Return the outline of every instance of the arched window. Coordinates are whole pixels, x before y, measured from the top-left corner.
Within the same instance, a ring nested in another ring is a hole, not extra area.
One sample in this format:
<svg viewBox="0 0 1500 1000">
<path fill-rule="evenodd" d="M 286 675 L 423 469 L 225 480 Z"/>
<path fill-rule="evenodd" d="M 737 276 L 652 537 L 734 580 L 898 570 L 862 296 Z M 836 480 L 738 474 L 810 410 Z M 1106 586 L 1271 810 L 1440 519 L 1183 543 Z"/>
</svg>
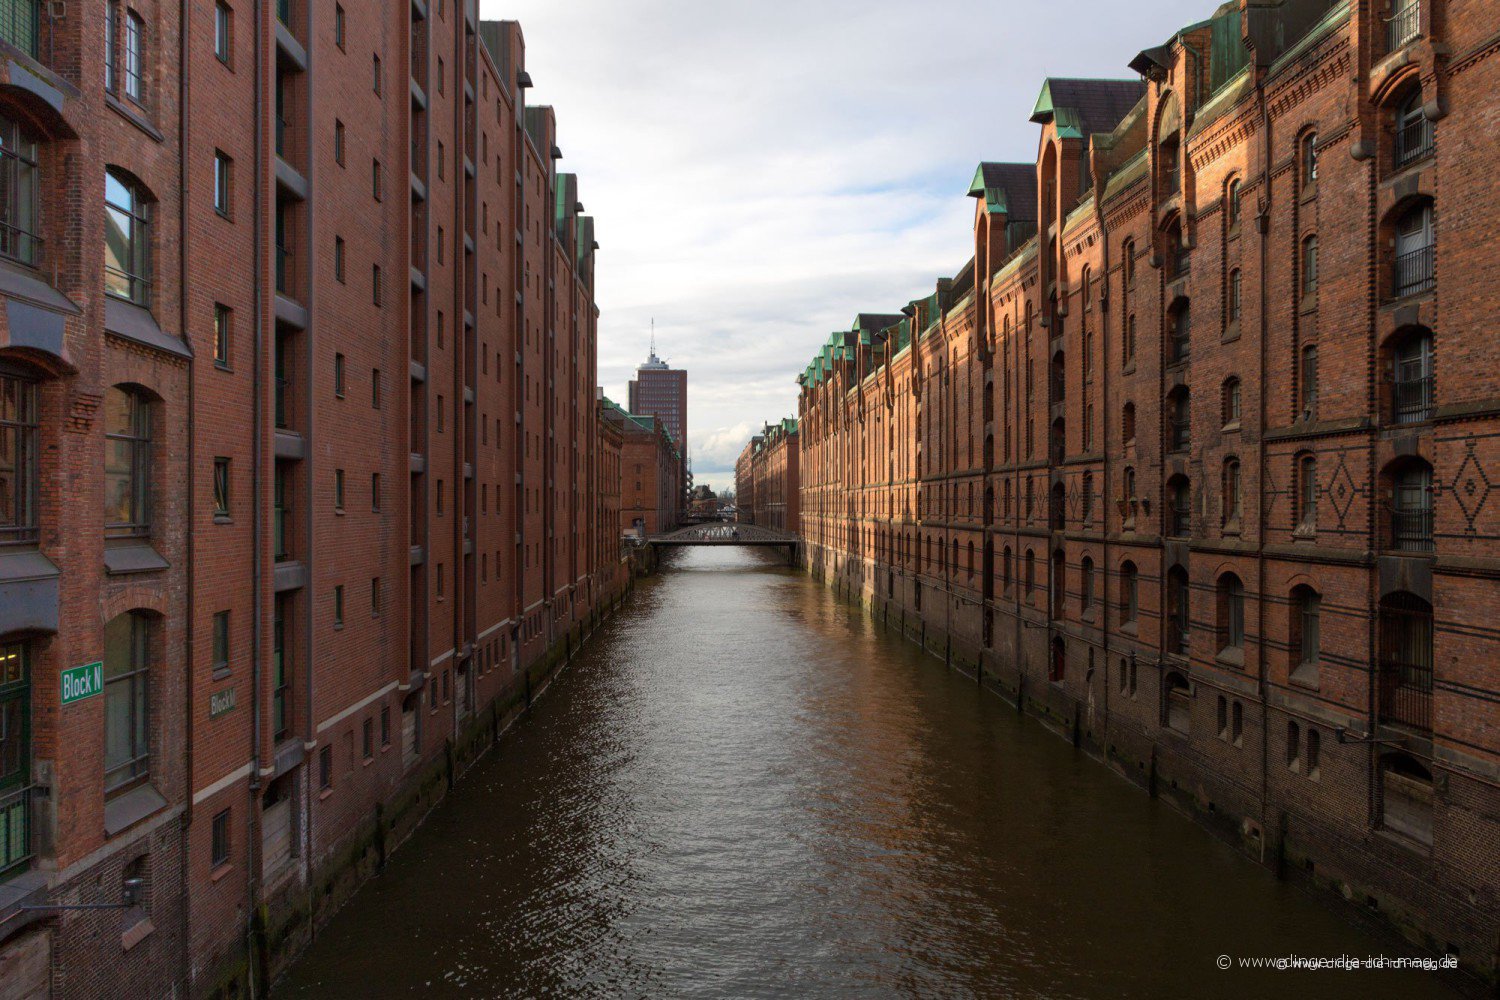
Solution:
<svg viewBox="0 0 1500 1000">
<path fill-rule="evenodd" d="M 1228 225 L 1231 230 L 1236 229 L 1240 223 L 1242 187 L 1240 179 L 1236 178 L 1230 181 L 1226 190 L 1226 206 Z"/>
<path fill-rule="evenodd" d="M 1395 109 L 1395 142 L 1396 168 L 1402 168 L 1431 154 L 1434 144 L 1432 123 L 1424 114 L 1421 87 L 1413 87 Z"/>
<path fill-rule="evenodd" d="M 1081 282 L 1081 287 L 1083 307 L 1085 311 L 1091 310 L 1093 305 L 1092 282 L 1092 272 L 1091 267 L 1085 266 L 1082 271 Z"/>
<path fill-rule="evenodd" d="M 28 265 L 36 265 L 40 243 L 40 179 L 38 167 L 38 143 L 17 121 L 7 116 L 0 116 L 0 256 Z"/>
<path fill-rule="evenodd" d="M 1093 472 L 1085 472 L 1082 477 L 1081 494 L 1081 518 L 1085 525 L 1089 524 L 1092 520 L 1094 491 L 1093 484 Z"/>
<path fill-rule="evenodd" d="M 1186 570 L 1179 566 L 1175 566 L 1168 572 L 1167 583 L 1168 627 L 1167 632 L 1167 648 L 1169 652 L 1186 655 L 1190 647 L 1190 604 L 1189 583 Z"/>
<path fill-rule="evenodd" d="M 1420 328 L 1408 332 L 1395 342 L 1392 353 L 1393 399 L 1394 421 L 1399 424 L 1424 422 L 1431 419 L 1433 404 L 1433 338 L 1431 332 Z"/>
<path fill-rule="evenodd" d="M 1226 296 L 1227 300 L 1226 304 L 1227 320 L 1229 324 L 1236 324 L 1240 319 L 1242 300 L 1242 271 L 1237 268 L 1230 271 L 1228 279 Z"/>
<path fill-rule="evenodd" d="M 1319 275 L 1318 268 L 1318 239 L 1316 235 L 1309 235 L 1302 242 L 1301 269 L 1301 290 L 1304 298 L 1312 298 L 1317 295 Z"/>
<path fill-rule="evenodd" d="M 1136 277 L 1135 256 L 1135 244 L 1133 239 L 1126 239 L 1122 247 L 1122 263 L 1124 283 L 1127 289 L 1134 286 Z"/>
<path fill-rule="evenodd" d="M 1428 734 L 1432 728 L 1431 702 L 1433 682 L 1433 613 L 1431 604 L 1414 594 L 1400 590 L 1381 599 L 1378 610 L 1379 640 L 1379 717 L 1381 721 L 1406 726 Z"/>
<path fill-rule="evenodd" d="M 1130 314 L 1127 319 L 1123 340 L 1124 356 L 1125 363 L 1133 362 L 1136 352 L 1136 318 L 1134 314 Z"/>
<path fill-rule="evenodd" d="M 1002 593 L 1009 595 L 1012 588 L 1012 550 L 1010 546 L 1006 546 L 1003 551 L 1002 562 Z"/>
<path fill-rule="evenodd" d="M 1065 595 L 1066 591 L 1065 568 L 1065 552 L 1060 548 L 1053 551 L 1049 584 L 1051 589 L 1052 603 L 1051 617 L 1059 620 L 1065 617 Z"/>
<path fill-rule="evenodd" d="M 1179 474 L 1172 477 L 1167 484 L 1170 505 L 1167 515 L 1167 530 L 1169 535 L 1175 537 L 1187 537 L 1191 532 L 1191 497 L 1190 484 L 1187 477 Z"/>
<path fill-rule="evenodd" d="M 1166 726 L 1179 733 L 1186 734 L 1190 733 L 1191 704 L 1191 690 L 1187 681 L 1179 672 L 1169 672 L 1164 678 L 1163 721 Z"/>
<path fill-rule="evenodd" d="M 973 580 L 975 573 L 975 547 L 973 541 L 967 542 L 967 555 L 966 578 L 969 582 Z"/>
<path fill-rule="evenodd" d="M 1391 471 L 1392 535 L 1392 546 L 1398 550 L 1424 552 L 1433 549 L 1432 468 L 1426 461 L 1419 458 L 1410 458 L 1395 465 Z"/>
<path fill-rule="evenodd" d="M 106 533 L 107 537 L 143 537 L 150 534 L 150 464 L 151 406 L 141 391 L 125 386 L 114 386 L 105 391 L 104 416 L 106 439 L 105 471 Z"/>
<path fill-rule="evenodd" d="M 1424 202 L 1406 211 L 1396 223 L 1396 245 L 1394 291 L 1397 298 L 1422 293 L 1432 288 L 1435 282 L 1435 238 L 1433 206 L 1431 202 Z"/>
<path fill-rule="evenodd" d="M 1302 188 L 1306 191 L 1311 190 L 1316 183 L 1318 177 L 1319 153 L 1317 146 L 1317 132 L 1309 132 L 1303 136 L 1300 146 L 1300 177 Z"/>
<path fill-rule="evenodd" d="M 1297 498 L 1297 528 L 1307 532 L 1315 531 L 1317 522 L 1317 504 L 1319 492 L 1316 457 L 1310 453 L 1301 453 L 1296 460 Z"/>
<path fill-rule="evenodd" d="M 1242 518 L 1242 490 L 1240 461 L 1235 457 L 1229 457 L 1224 461 L 1222 490 L 1223 522 L 1226 527 L 1238 525 Z"/>
<path fill-rule="evenodd" d="M 1390 753 L 1381 758 L 1380 813 L 1382 827 L 1427 845 L 1432 844 L 1433 828 L 1433 783 L 1431 771 L 1416 758 L 1406 753 Z"/>
<path fill-rule="evenodd" d="M 1127 560 L 1121 566 L 1120 572 L 1121 584 L 1121 618 L 1123 624 L 1134 624 L 1137 620 L 1139 611 L 1138 578 L 1138 571 L 1136 565 L 1131 561 Z"/>
<path fill-rule="evenodd" d="M 1025 556 L 1025 579 L 1024 584 L 1026 596 L 1030 598 L 1034 592 L 1036 583 L 1035 566 L 1035 555 L 1033 550 L 1027 549 Z"/>
<path fill-rule="evenodd" d="M 1222 424 L 1225 428 L 1239 427 L 1241 416 L 1241 383 L 1237 377 L 1232 376 L 1225 380 L 1222 389 L 1222 395 L 1221 416 Z"/>
<path fill-rule="evenodd" d="M 1238 576 L 1232 573 L 1226 573 L 1220 576 L 1217 585 L 1217 627 L 1219 652 L 1243 650 L 1244 641 L 1244 587 Z"/>
<path fill-rule="evenodd" d="M 1066 674 L 1066 648 L 1064 640 L 1060 637 L 1053 637 L 1051 653 L 1052 652 L 1049 670 L 1049 681 L 1054 684 L 1063 684 Z"/>
<path fill-rule="evenodd" d="M 1094 563 L 1091 557 L 1086 556 L 1082 559 L 1081 568 L 1081 604 L 1084 614 L 1090 613 L 1093 609 L 1095 594 L 1094 569 Z"/>
<path fill-rule="evenodd" d="M 1168 397 L 1168 442 L 1170 451 L 1184 451 L 1188 449 L 1190 441 L 1190 393 L 1184 385 L 1172 390 Z"/>
<path fill-rule="evenodd" d="M 1050 390 L 1053 403 L 1065 400 L 1066 396 L 1065 359 L 1063 351 L 1058 351 L 1053 355 L 1050 366 Z"/>
<path fill-rule="evenodd" d="M 1136 437 L 1136 411 L 1133 403 L 1125 403 L 1122 412 L 1122 441 L 1127 445 L 1134 442 Z"/>
<path fill-rule="evenodd" d="M 144 193 L 131 179 L 112 169 L 106 172 L 105 241 L 105 290 L 107 294 L 149 306 L 150 270 L 149 203 Z"/>
<path fill-rule="evenodd" d="M 1058 482 L 1051 488 L 1050 519 L 1051 530 L 1061 531 L 1066 529 L 1066 496 L 1065 489 L 1062 483 Z"/>
<path fill-rule="evenodd" d="M 1320 636 L 1321 598 L 1318 592 L 1304 584 L 1293 588 L 1290 601 L 1289 626 L 1290 675 L 1294 680 L 1314 686 L 1318 684 L 1318 671 L 1320 655 Z"/>
<path fill-rule="evenodd" d="M 1301 771 L 1302 757 L 1301 732 L 1299 724 L 1293 720 L 1289 720 L 1287 724 L 1284 751 L 1284 757 L 1287 768 L 1294 772 Z"/>
<path fill-rule="evenodd" d="M 105 625 L 103 667 L 105 700 L 104 783 L 106 797 L 121 793 L 146 781 L 149 775 L 150 749 L 150 665 L 151 631 L 149 618 L 140 612 L 129 612 L 113 618 Z"/>
</svg>

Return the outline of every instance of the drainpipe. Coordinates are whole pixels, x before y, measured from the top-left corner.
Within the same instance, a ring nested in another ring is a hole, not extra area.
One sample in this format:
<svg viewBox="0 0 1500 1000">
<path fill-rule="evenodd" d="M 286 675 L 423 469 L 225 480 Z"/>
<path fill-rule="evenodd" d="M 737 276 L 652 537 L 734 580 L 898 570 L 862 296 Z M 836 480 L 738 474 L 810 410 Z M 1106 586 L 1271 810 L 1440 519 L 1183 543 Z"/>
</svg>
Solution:
<svg viewBox="0 0 1500 1000">
<path fill-rule="evenodd" d="M 193 820 L 194 756 L 192 750 L 194 743 L 194 592 L 196 487 L 195 472 L 196 467 L 194 426 L 196 359 L 189 359 L 186 418 L 187 428 L 187 488 L 186 591 L 188 596 L 185 620 L 185 730 L 182 750 L 185 794 L 184 810 L 181 825 L 184 832 L 181 895 L 182 941 L 188 943 L 190 923 L 188 894 L 187 857 L 191 854 L 189 832 Z M 189 68 L 190 4 L 183 2 L 180 8 L 179 56 L 182 71 L 179 83 L 179 209 L 180 231 L 179 274 L 179 307 L 185 339 L 189 309 L 187 262 L 189 249 L 188 207 L 192 198 L 189 172 L 186 167 L 190 135 L 188 108 L 189 88 Z M 184 990 L 189 990 L 190 968 L 189 947 L 180 948 L 180 981 Z"/>
<path fill-rule="evenodd" d="M 1268 365 L 1269 307 L 1268 283 L 1265 279 L 1270 263 L 1269 229 L 1272 206 L 1271 169 L 1272 120 L 1267 107 L 1263 75 L 1257 72 L 1256 101 L 1261 122 L 1260 162 L 1263 191 L 1263 207 L 1257 218 L 1257 233 L 1260 243 L 1260 336 L 1259 361 L 1263 387 Z M 1257 692 L 1261 708 L 1261 771 L 1260 808 L 1262 861 L 1265 853 L 1269 780 L 1269 717 L 1267 701 L 1268 687 L 1265 668 L 1264 639 L 1266 632 L 1266 602 L 1265 597 L 1266 563 L 1265 541 L 1266 507 L 1262 496 L 1260 503 L 1260 537 L 1257 543 L 1257 570 L 1262 598 L 1258 603 L 1257 625 L 1262 641 L 1257 667 Z M 1258 406 L 1259 462 L 1260 483 L 1266 482 L 1267 463 L 1264 445 L 1267 426 L 1267 408 L 1264 397 Z"/>
<path fill-rule="evenodd" d="M 264 366 L 263 307 L 265 262 L 262 235 L 266 224 L 262 207 L 263 184 L 258 176 L 253 187 L 252 319 L 253 339 L 252 388 L 252 541 L 251 730 L 249 793 L 246 809 L 246 863 L 247 897 L 245 940 L 249 994 L 257 997 L 254 928 L 259 905 L 260 829 L 259 810 L 262 710 L 262 672 L 261 639 L 263 627 L 263 603 L 262 554 L 265 541 L 263 535 L 263 438 L 265 434 L 262 373 Z M 253 164 L 257 175 L 263 170 L 265 99 L 265 70 L 262 50 L 263 22 L 263 0 L 253 0 L 252 15 L 254 27 L 254 89 Z"/>
<path fill-rule="evenodd" d="M 308 317 L 308 325 L 302 334 L 306 390 L 305 408 L 304 508 L 307 512 L 305 528 L 307 584 L 304 588 L 303 615 L 305 666 L 303 673 L 304 701 L 304 753 L 312 752 L 316 742 L 313 669 L 317 659 L 314 643 L 314 616 L 316 575 L 314 502 L 317 458 L 315 444 L 317 439 L 313 387 L 315 366 L 314 335 L 315 294 L 313 250 L 317 245 L 314 205 L 316 192 L 315 160 L 310 149 L 315 103 L 316 62 L 309 54 L 304 107 L 305 159 L 308 194 L 304 204 L 306 260 L 303 276 L 306 290 L 302 301 Z M 313 831 L 312 786 L 313 760 L 304 758 L 301 804 L 303 812 L 300 837 L 303 843 L 302 866 L 310 898 Z M 303 23 L 309 40 L 316 38 L 315 4 L 306 4 Z"/>
</svg>

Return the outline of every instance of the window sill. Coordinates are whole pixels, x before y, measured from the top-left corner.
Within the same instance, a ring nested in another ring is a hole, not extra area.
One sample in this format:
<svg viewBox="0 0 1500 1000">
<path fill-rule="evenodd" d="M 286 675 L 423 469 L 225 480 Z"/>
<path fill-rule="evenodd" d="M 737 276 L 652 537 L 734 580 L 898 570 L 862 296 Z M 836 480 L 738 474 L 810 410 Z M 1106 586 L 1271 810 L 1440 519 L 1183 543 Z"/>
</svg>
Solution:
<svg viewBox="0 0 1500 1000">
<path fill-rule="evenodd" d="M 139 112 L 136 107 L 129 106 L 116 95 L 105 91 L 105 104 L 118 113 L 138 129 L 158 143 L 164 142 L 164 135 Z"/>
<path fill-rule="evenodd" d="M 112 837 L 162 809 L 167 805 L 165 798 L 148 783 L 143 783 L 106 801 L 104 813 L 104 826 L 106 835 Z"/>
<path fill-rule="evenodd" d="M 1292 670 L 1289 676 L 1290 683 L 1313 691 L 1319 690 L 1319 672 L 1316 664 L 1302 663 Z"/>
<path fill-rule="evenodd" d="M 333 793 L 333 788 L 330 786 L 322 789 L 319 794 L 319 800 L 320 802 L 328 799 Z"/>
<path fill-rule="evenodd" d="M 217 667 L 212 670 L 211 679 L 216 682 L 228 679 L 233 675 L 232 669 L 228 667 Z"/>
<path fill-rule="evenodd" d="M 1119 627 L 1119 631 L 1123 634 L 1134 636 L 1138 635 L 1139 627 L 1136 621 L 1132 620 L 1123 622 Z"/>
<path fill-rule="evenodd" d="M 121 950 L 129 951 L 144 940 L 154 932 L 154 925 L 149 917 L 143 917 L 120 935 Z"/>
<path fill-rule="evenodd" d="M 209 876 L 210 882 L 216 883 L 233 871 L 233 866 L 230 862 L 225 862 L 212 869 Z"/>
<path fill-rule="evenodd" d="M 1224 424 L 1221 429 L 1223 433 L 1237 433 L 1241 431 L 1242 427 L 1240 420 L 1236 420 L 1231 422 Z"/>
<path fill-rule="evenodd" d="M 234 521 L 231 515 L 215 513 L 212 519 L 213 523 L 217 525 L 233 525 Z"/>
<path fill-rule="evenodd" d="M 1243 647 L 1228 647 L 1219 651 L 1214 659 L 1217 663 L 1243 670 L 1245 659 Z"/>
<path fill-rule="evenodd" d="M 362 761 L 362 767 L 370 767 L 375 761 L 374 755 L 364 757 Z"/>
<path fill-rule="evenodd" d="M 1315 313 L 1318 307 L 1318 301 L 1316 293 L 1304 293 L 1301 298 L 1299 304 L 1299 314 L 1304 315 Z"/>
<path fill-rule="evenodd" d="M 104 562 L 106 574 L 113 576 L 160 571 L 170 568 L 169 563 L 155 551 L 149 543 L 143 540 L 112 543 L 107 542 L 104 549 Z"/>
<path fill-rule="evenodd" d="M 1301 192 L 1299 194 L 1299 203 L 1306 204 L 1316 200 L 1317 196 L 1317 182 L 1313 181 L 1303 185 Z"/>
<path fill-rule="evenodd" d="M 1238 319 L 1227 325 L 1221 335 L 1221 344 L 1225 344 L 1235 342 L 1239 340 L 1241 336 Z"/>
</svg>

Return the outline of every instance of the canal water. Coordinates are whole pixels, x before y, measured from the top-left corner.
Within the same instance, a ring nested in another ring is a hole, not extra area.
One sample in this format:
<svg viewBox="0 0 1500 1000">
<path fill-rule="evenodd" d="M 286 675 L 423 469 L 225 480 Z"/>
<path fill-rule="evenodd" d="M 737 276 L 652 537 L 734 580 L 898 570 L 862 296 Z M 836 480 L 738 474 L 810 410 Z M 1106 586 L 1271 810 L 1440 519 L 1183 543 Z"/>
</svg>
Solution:
<svg viewBox="0 0 1500 1000">
<path fill-rule="evenodd" d="M 1313 895 L 1284 883 L 997 699 L 760 550 L 682 549 L 609 620 L 536 706 L 462 782 L 411 840 L 329 925 L 276 991 L 279 997 L 781 997 L 785 996 L 1074 997 L 1448 996 L 1432 973 L 1219 970 L 1218 959 L 1414 954 L 1411 949 L 1352 924 Z"/>
</svg>

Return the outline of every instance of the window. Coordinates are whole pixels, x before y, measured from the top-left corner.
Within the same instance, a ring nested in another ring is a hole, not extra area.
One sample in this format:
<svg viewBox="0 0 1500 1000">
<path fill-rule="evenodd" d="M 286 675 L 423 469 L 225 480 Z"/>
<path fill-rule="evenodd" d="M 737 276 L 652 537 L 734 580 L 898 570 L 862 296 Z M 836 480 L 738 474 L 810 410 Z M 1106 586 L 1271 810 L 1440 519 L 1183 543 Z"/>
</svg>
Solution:
<svg viewBox="0 0 1500 1000">
<path fill-rule="evenodd" d="M 1124 281 L 1127 288 L 1134 287 L 1136 275 L 1135 260 L 1135 246 L 1133 240 L 1125 240 L 1122 249 L 1122 264 Z"/>
<path fill-rule="evenodd" d="M 1229 713 L 1228 700 L 1221 694 L 1217 699 L 1217 709 L 1216 716 L 1218 737 L 1226 742 L 1229 738 Z"/>
<path fill-rule="evenodd" d="M 334 617 L 334 626 L 338 628 L 342 627 L 344 623 L 344 590 L 343 585 L 336 585 L 334 588 L 334 607 L 333 611 Z"/>
<path fill-rule="evenodd" d="M 1230 734 L 1231 742 L 1238 746 L 1242 745 L 1243 729 L 1243 706 L 1241 702 L 1234 700 L 1231 710 L 1231 730 Z"/>
<path fill-rule="evenodd" d="M 345 138 L 345 127 L 342 121 L 336 119 L 334 131 L 334 154 L 335 160 L 340 166 L 344 166 L 346 161 L 345 156 L 346 145 Z"/>
<path fill-rule="evenodd" d="M 1223 475 L 1223 518 L 1225 527 L 1238 527 L 1242 517 L 1242 497 L 1241 466 L 1237 458 L 1232 457 L 1225 460 Z"/>
<path fill-rule="evenodd" d="M 1166 675 L 1164 681 L 1164 691 L 1163 720 L 1167 727 L 1181 734 L 1188 734 L 1190 730 L 1191 708 L 1191 690 L 1187 681 L 1181 674 L 1174 672 Z"/>
<path fill-rule="evenodd" d="M 149 305 L 149 215 L 145 197 L 131 181 L 111 169 L 106 174 L 105 263 L 105 292 L 144 305 Z"/>
<path fill-rule="evenodd" d="M 333 745 L 325 745 L 320 749 L 319 758 L 319 785 L 321 790 L 326 791 L 332 789 L 333 779 Z"/>
<path fill-rule="evenodd" d="M 383 185 L 382 166 L 378 158 L 372 161 L 372 193 L 374 200 L 378 202 L 382 200 L 383 196 Z"/>
<path fill-rule="evenodd" d="M 1128 445 L 1136 440 L 1136 411 L 1133 403 L 1126 403 L 1122 412 L 1122 441 Z"/>
<path fill-rule="evenodd" d="M 1168 572 L 1167 585 L 1168 621 L 1167 644 L 1168 651 L 1184 655 L 1188 652 L 1190 643 L 1189 594 L 1189 583 L 1186 571 L 1180 566 L 1175 566 Z"/>
<path fill-rule="evenodd" d="M 221 368 L 227 368 L 229 364 L 232 310 L 221 304 L 215 304 L 214 309 L 213 329 L 214 341 L 214 364 Z"/>
<path fill-rule="evenodd" d="M 1190 400 L 1187 388 L 1179 388 L 1168 397 L 1169 443 L 1169 451 L 1184 451 L 1188 449 L 1190 441 Z"/>
<path fill-rule="evenodd" d="M 391 740 L 390 711 L 389 706 L 382 706 L 380 717 L 380 744 L 383 748 L 390 746 Z"/>
<path fill-rule="evenodd" d="M 343 469 L 336 469 L 334 479 L 334 504 L 336 509 L 342 511 L 344 504 L 344 488 L 345 478 Z"/>
<path fill-rule="evenodd" d="M 379 473 L 373 473 L 371 476 L 371 506 L 372 512 L 378 513 L 381 508 L 381 477 Z"/>
<path fill-rule="evenodd" d="M 273 737 L 277 743 L 289 736 L 292 720 L 292 666 L 289 653 L 285 646 L 285 623 L 290 614 L 289 606 L 291 599 L 290 594 L 278 594 L 275 601 L 272 642 L 273 688 L 272 725 Z"/>
<path fill-rule="evenodd" d="M 1426 845 L 1431 845 L 1433 838 L 1433 806 L 1434 792 L 1431 772 L 1415 758 L 1405 753 L 1391 753 L 1381 759 L 1380 817 L 1383 828 Z"/>
<path fill-rule="evenodd" d="M 1092 612 L 1094 603 L 1094 564 L 1091 557 L 1085 556 L 1081 564 L 1081 579 L 1082 589 L 1081 603 L 1082 611 L 1086 614 Z"/>
<path fill-rule="evenodd" d="M 124 77 L 124 88 L 126 96 L 139 105 L 144 99 L 145 37 L 145 25 L 143 20 L 135 11 L 127 11 L 125 26 Z"/>
<path fill-rule="evenodd" d="M 227 518 L 230 514 L 230 459 L 226 457 L 215 457 L 213 465 L 213 480 L 214 514 L 215 518 Z"/>
<path fill-rule="evenodd" d="M 1134 361 L 1136 350 L 1136 316 L 1132 313 L 1127 319 L 1124 339 L 1124 350 L 1125 360 L 1127 364 Z"/>
<path fill-rule="evenodd" d="M 231 216 L 231 183 L 232 159 L 221 151 L 217 151 L 214 160 L 213 187 L 213 207 L 220 214 L 226 217 Z"/>
<path fill-rule="evenodd" d="M 346 31 L 347 27 L 345 9 L 341 4 L 335 4 L 334 20 L 335 36 L 335 43 L 340 50 L 346 50 Z"/>
<path fill-rule="evenodd" d="M 230 63 L 232 48 L 232 9 L 221 0 L 216 4 L 214 30 L 214 50 L 216 57 L 226 64 Z"/>
<path fill-rule="evenodd" d="M 336 280 L 341 283 L 346 283 L 346 246 L 343 238 L 336 236 L 334 251 L 334 275 Z"/>
<path fill-rule="evenodd" d="M 1433 339 L 1431 333 L 1424 329 L 1407 334 L 1397 342 L 1393 352 L 1393 406 L 1395 423 L 1402 424 L 1423 422 L 1431 419 L 1433 406 Z"/>
<path fill-rule="evenodd" d="M 1120 574 L 1121 580 L 1121 616 L 1123 624 L 1132 624 L 1137 621 L 1139 608 L 1138 585 L 1138 571 L 1136 565 L 1131 561 L 1126 561 L 1121 566 Z"/>
<path fill-rule="evenodd" d="M 118 794 L 147 780 L 149 769 L 150 709 L 149 680 L 151 628 L 148 618 L 139 612 L 128 612 L 109 621 L 104 628 L 105 757 L 104 766 L 106 796 Z"/>
<path fill-rule="evenodd" d="M 345 377 L 345 357 L 340 353 L 336 353 L 334 360 L 334 390 L 336 398 L 344 398 L 346 386 Z"/>
<path fill-rule="evenodd" d="M 383 294 L 382 281 L 382 270 L 380 265 L 374 265 L 372 272 L 372 300 L 374 305 L 378 307 L 382 305 Z"/>
<path fill-rule="evenodd" d="M 1180 363 L 1189 359 L 1191 344 L 1191 314 L 1189 304 L 1184 300 L 1180 300 L 1170 311 L 1168 319 L 1168 359 L 1170 363 Z"/>
<path fill-rule="evenodd" d="M 1301 413 L 1303 419 L 1312 419 L 1316 417 L 1319 391 L 1318 368 L 1318 350 L 1316 345 L 1308 345 L 1302 349 L 1300 367 Z"/>
<path fill-rule="evenodd" d="M 371 613 L 372 617 L 378 617 L 382 609 L 382 593 L 381 578 L 377 576 L 371 579 L 370 588 Z"/>
<path fill-rule="evenodd" d="M 1287 724 L 1285 750 L 1285 760 L 1287 768 L 1294 772 L 1300 771 L 1302 762 L 1301 735 L 1299 724 L 1295 721 L 1289 720 Z"/>
<path fill-rule="evenodd" d="M 1321 598 L 1317 591 L 1306 585 L 1298 585 L 1291 593 L 1289 631 L 1292 678 L 1316 685 L 1320 653 L 1320 626 Z"/>
<path fill-rule="evenodd" d="M 1306 732 L 1306 774 L 1309 779 L 1316 781 L 1320 778 L 1321 736 L 1319 731 L 1308 725 Z"/>
<path fill-rule="evenodd" d="M 140 391 L 115 385 L 105 392 L 106 455 L 105 459 L 106 537 L 141 537 L 149 534 L 150 406 Z"/>
<path fill-rule="evenodd" d="M 1433 151 L 1434 142 L 1433 125 L 1424 112 L 1421 88 L 1415 86 L 1397 108 L 1395 114 L 1395 143 L 1396 165 L 1397 169 L 1424 158 Z"/>
<path fill-rule="evenodd" d="M 378 54 L 372 56 L 372 84 L 374 93 L 378 95 L 382 94 L 382 71 L 381 60 Z"/>
<path fill-rule="evenodd" d="M 214 815 L 212 822 L 211 841 L 211 867 L 216 870 L 225 866 L 229 863 L 231 839 L 230 820 L 231 810 L 227 808 Z"/>
<path fill-rule="evenodd" d="M 105 88 L 108 93 L 117 93 L 119 86 L 119 77 L 117 43 L 119 32 L 119 0 L 107 0 L 105 10 L 105 38 L 104 42 Z"/>
<path fill-rule="evenodd" d="M 374 727 L 372 719 L 366 718 L 362 724 L 362 756 L 365 761 L 371 760 L 374 755 Z"/>
<path fill-rule="evenodd" d="M 1298 483 L 1298 524 L 1300 528 L 1310 531 L 1316 528 L 1318 489 L 1316 458 L 1310 454 L 1303 454 L 1297 460 L 1296 471 Z"/>
<path fill-rule="evenodd" d="M 1025 556 L 1025 584 L 1024 582 L 1026 596 L 1030 599 L 1035 589 L 1035 556 L 1033 551 L 1028 549 Z"/>
<path fill-rule="evenodd" d="M 226 610 L 215 613 L 213 621 L 213 657 L 212 666 L 215 677 L 228 673 L 230 669 L 229 660 L 229 636 L 230 612 Z"/>
<path fill-rule="evenodd" d="M 1229 228 L 1233 230 L 1239 226 L 1242 204 L 1241 206 L 1242 185 L 1240 180 L 1236 178 L 1229 183 L 1226 193 L 1226 209 Z"/>
<path fill-rule="evenodd" d="M 1242 303 L 1242 271 L 1234 268 L 1230 273 L 1228 281 L 1227 298 L 1227 308 L 1228 322 L 1232 324 L 1239 322 Z"/>
<path fill-rule="evenodd" d="M 0 255 L 23 264 L 36 265 L 40 245 L 38 144 L 15 120 L 0 115 Z"/>
<path fill-rule="evenodd" d="M 380 409 L 381 405 L 381 372 L 378 368 L 372 370 L 372 376 L 371 385 L 372 389 L 371 404 L 373 409 Z"/>
<path fill-rule="evenodd" d="M 1302 293 L 1305 298 L 1315 297 L 1317 293 L 1319 276 L 1318 271 L 1318 239 L 1315 234 L 1304 238 L 1302 245 L 1302 262 L 1301 283 Z"/>
<path fill-rule="evenodd" d="M 445 593 L 444 582 L 445 584 L 444 564 L 439 563 L 436 568 L 435 581 L 436 579 L 436 595 L 439 600 L 444 599 Z M 528 547 L 528 565 L 529 561 L 530 551 Z"/>
<path fill-rule="evenodd" d="M 1219 578 L 1217 589 L 1217 607 L 1219 651 L 1242 650 L 1244 642 L 1244 587 L 1238 576 L 1232 573 L 1226 573 Z"/>
<path fill-rule="evenodd" d="M 1405 213 L 1397 223 L 1394 287 L 1396 297 L 1419 294 L 1432 288 L 1435 282 L 1435 249 L 1434 216 L 1431 203 L 1424 203 Z"/>
<path fill-rule="evenodd" d="M 0 372 L 0 545 L 33 540 L 38 535 L 35 516 L 38 482 L 37 473 L 39 429 L 35 383 Z"/>
<path fill-rule="evenodd" d="M 1433 548 L 1432 467 L 1422 459 L 1412 458 L 1397 466 L 1392 476 L 1392 546 L 1399 551 L 1426 552 Z"/>
<path fill-rule="evenodd" d="M 1420 22 L 1421 0 L 1394 0 L 1392 7 L 1392 15 L 1388 20 L 1388 34 L 1389 50 L 1394 53 L 1420 35 Z"/>
<path fill-rule="evenodd" d="M 1319 151 L 1317 147 L 1317 132 L 1310 132 L 1301 139 L 1300 154 L 1301 178 L 1304 191 L 1311 192 L 1315 185 L 1318 177 L 1318 171 Z"/>
</svg>

